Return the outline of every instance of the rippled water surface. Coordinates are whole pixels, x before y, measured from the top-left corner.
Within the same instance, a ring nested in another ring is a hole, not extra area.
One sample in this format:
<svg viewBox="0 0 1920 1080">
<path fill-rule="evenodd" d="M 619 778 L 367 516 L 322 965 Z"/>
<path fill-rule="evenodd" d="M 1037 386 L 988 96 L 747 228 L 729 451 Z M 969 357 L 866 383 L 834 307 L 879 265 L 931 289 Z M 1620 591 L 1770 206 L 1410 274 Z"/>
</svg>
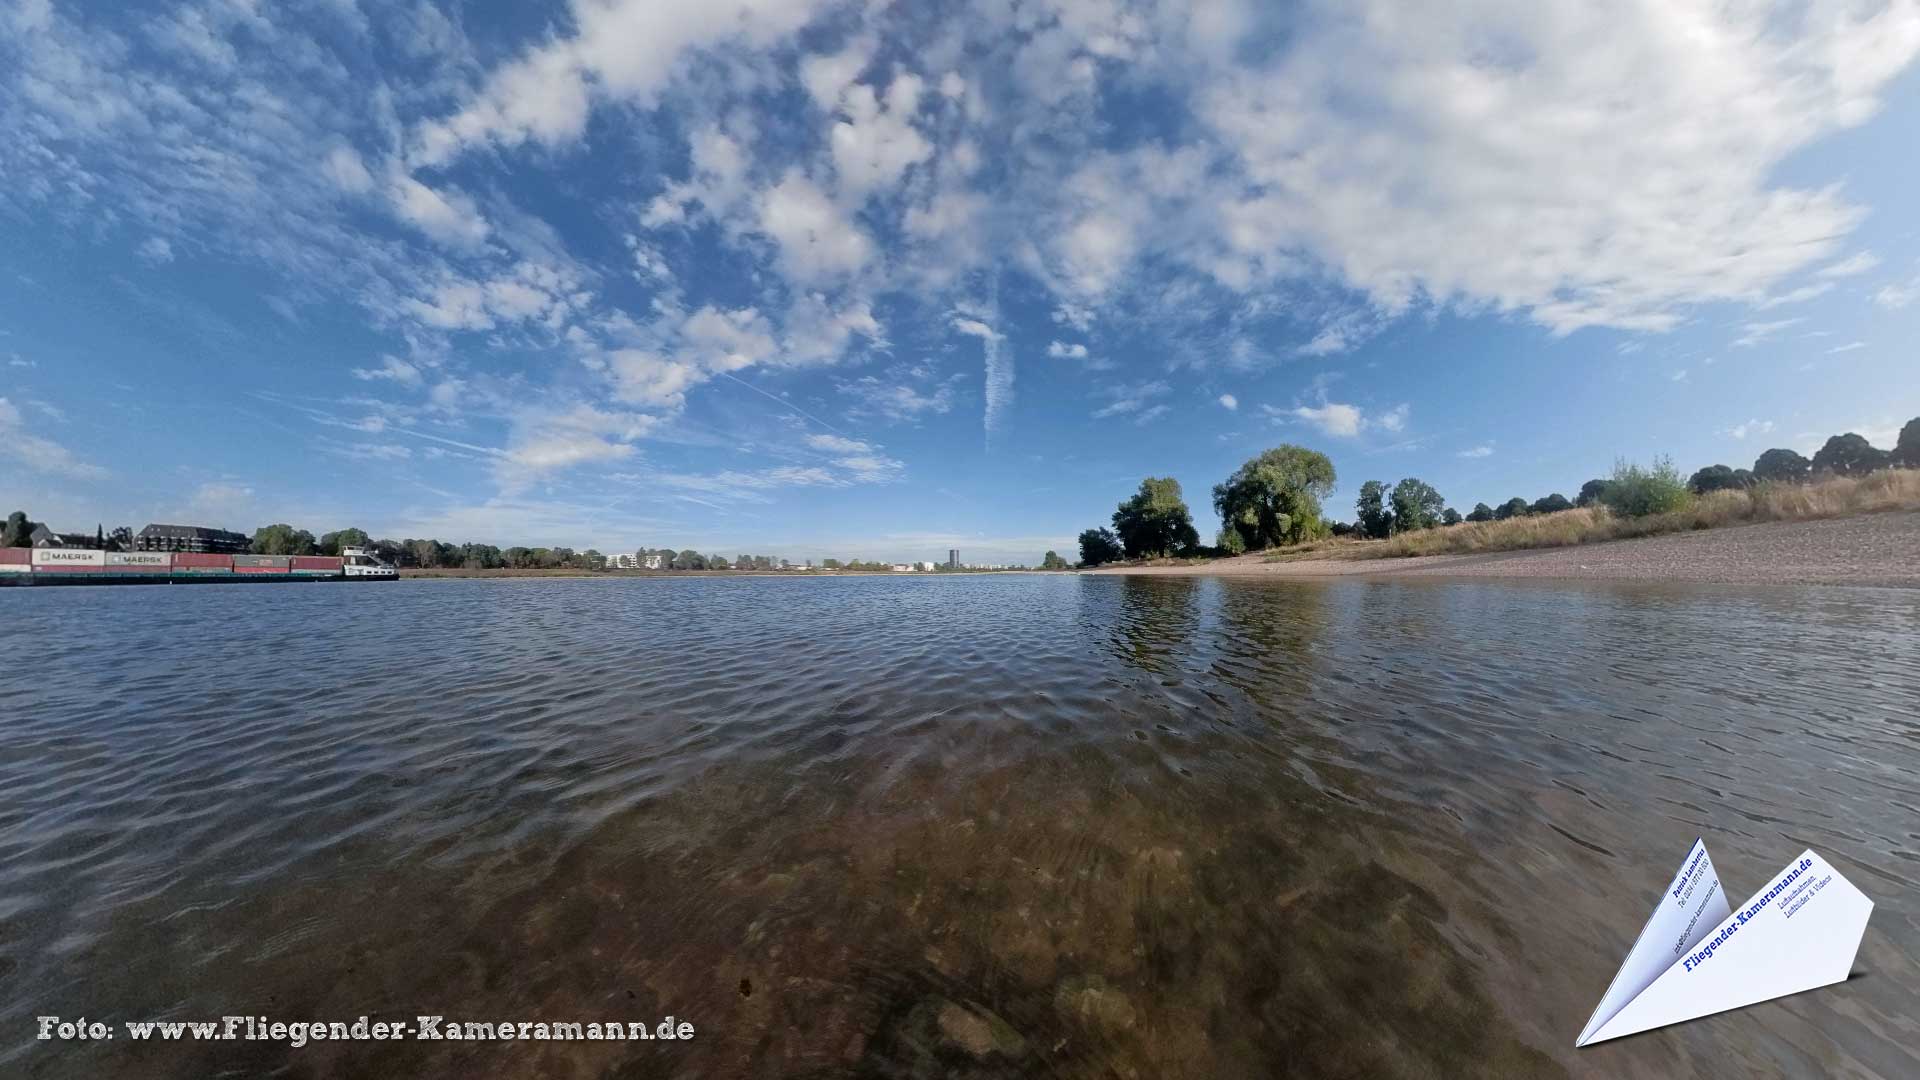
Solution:
<svg viewBox="0 0 1920 1080">
<path fill-rule="evenodd" d="M 1795 1075 L 1917 1076 L 1920 1039 L 1920 595 L 1912 592 L 1363 581 L 1309 583 L 1050 577 L 417 581 L 378 585 L 0 590 L 8 642 L 0 689 L 0 1075 L 768 1076 Z M 1734 899 L 1750 894 L 1806 845 L 1823 852 L 1878 904 L 1848 984 L 1577 1052 L 1570 1046 L 1683 852 L 1702 834 Z M 190 1020 L 240 1013 L 280 1019 L 691 1020 L 690 1043 L 171 1043 L 39 1044 L 33 1016 Z"/>
</svg>

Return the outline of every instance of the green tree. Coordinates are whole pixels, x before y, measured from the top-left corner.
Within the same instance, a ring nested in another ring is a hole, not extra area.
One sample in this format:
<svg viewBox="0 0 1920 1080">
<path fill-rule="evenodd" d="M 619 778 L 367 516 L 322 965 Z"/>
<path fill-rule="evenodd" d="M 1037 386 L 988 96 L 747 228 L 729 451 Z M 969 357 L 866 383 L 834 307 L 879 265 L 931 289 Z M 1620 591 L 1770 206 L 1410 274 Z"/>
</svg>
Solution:
<svg viewBox="0 0 1920 1080">
<path fill-rule="evenodd" d="M 1449 527 L 1462 523 L 1463 519 L 1461 514 L 1455 509 L 1451 507 L 1447 507 L 1444 511 L 1442 517 L 1442 524 Z"/>
<path fill-rule="evenodd" d="M 1816 472 L 1828 472 L 1843 476 L 1863 475 L 1885 467 L 1889 464 L 1890 453 L 1875 448 L 1863 437 L 1854 433 L 1831 436 L 1812 459 L 1812 469 Z"/>
<path fill-rule="evenodd" d="M 1472 511 L 1465 517 L 1468 522 L 1486 522 L 1495 520 L 1496 512 L 1484 502 L 1476 503 Z"/>
<path fill-rule="evenodd" d="M 311 533 L 282 523 L 261 527 L 255 533 L 251 543 L 252 553 L 267 555 L 309 555 L 315 551 L 315 540 Z"/>
<path fill-rule="evenodd" d="M 1224 556 L 1235 556 L 1244 554 L 1246 550 L 1244 537 L 1238 529 L 1223 524 L 1217 532 L 1214 547 Z"/>
<path fill-rule="evenodd" d="M 1892 463 L 1897 466 L 1911 468 L 1920 468 L 1920 416 L 1908 421 L 1902 428 L 1897 438 L 1896 446 L 1891 455 Z"/>
<path fill-rule="evenodd" d="M 30 537 L 37 525 L 28 518 L 26 512 L 16 510 L 8 516 L 3 530 L 0 530 L 0 547 L 27 547 L 31 545 Z"/>
<path fill-rule="evenodd" d="M 366 547 L 370 542 L 368 535 L 359 528 L 349 528 L 324 534 L 318 540 L 318 550 L 322 555 L 339 555 L 346 547 Z"/>
<path fill-rule="evenodd" d="M 708 568 L 715 570 L 727 570 L 732 568 L 730 562 L 726 557 L 719 555 L 708 556 Z"/>
<path fill-rule="evenodd" d="M 1080 564 L 1084 566 L 1097 566 L 1118 560 L 1123 557 L 1123 550 L 1117 536 L 1108 528 L 1090 528 L 1082 532 L 1078 538 L 1080 553 Z"/>
<path fill-rule="evenodd" d="M 1754 463 L 1753 474 L 1758 480 L 1780 483 L 1802 483 L 1809 480 L 1812 466 L 1808 459 L 1791 449 L 1775 448 L 1763 452 Z"/>
<path fill-rule="evenodd" d="M 1055 550 L 1047 550 L 1043 557 L 1041 569 L 1051 571 L 1068 569 L 1069 564 Z"/>
<path fill-rule="evenodd" d="M 1431 528 L 1438 524 L 1445 506 L 1445 499 L 1432 486 L 1416 478 L 1404 478 L 1392 490 L 1391 500 L 1393 511 L 1392 528 L 1394 532 L 1405 532 Z"/>
<path fill-rule="evenodd" d="M 1531 512 L 1531 505 L 1523 498 L 1515 496 L 1493 511 L 1495 520 L 1505 520 L 1516 517 L 1525 516 Z"/>
<path fill-rule="evenodd" d="M 1392 516 L 1386 505 L 1388 490 L 1385 484 L 1374 479 L 1362 483 L 1356 502 L 1356 521 L 1363 536 L 1376 539 L 1385 539 L 1392 531 Z"/>
<path fill-rule="evenodd" d="M 1149 477 L 1143 481 L 1135 495 L 1119 505 L 1112 517 L 1113 527 L 1128 558 L 1156 557 L 1188 552 L 1198 546 L 1199 540 L 1179 484 L 1176 479 Z"/>
<path fill-rule="evenodd" d="M 1739 489 L 1748 486 L 1741 482 L 1740 474 L 1727 465 L 1715 464 L 1698 469 L 1689 479 L 1687 486 L 1695 495 L 1703 495 L 1714 491 Z"/>
<path fill-rule="evenodd" d="M 1604 479 L 1592 479 L 1583 484 L 1574 501 L 1574 505 L 1580 507 L 1589 507 L 1603 502 L 1605 490 L 1608 485 L 1608 481 Z"/>
<path fill-rule="evenodd" d="M 1533 514 L 1547 514 L 1572 509 L 1575 505 L 1562 494 L 1558 493 L 1554 493 L 1535 501 L 1529 508 L 1529 512 Z"/>
<path fill-rule="evenodd" d="M 1229 479 L 1213 488 L 1213 504 L 1223 522 L 1239 532 L 1246 551 L 1305 541 L 1318 530 L 1321 517 L 1321 500 L 1331 494 L 1337 479 L 1333 465 L 1324 454 L 1293 445 L 1280 445 L 1243 464 Z"/>
<path fill-rule="evenodd" d="M 1669 458 L 1659 457 L 1649 469 L 1623 460 L 1617 463 L 1605 496 L 1605 503 L 1610 511 L 1624 517 L 1636 517 L 1682 510 L 1689 504 L 1691 494 Z"/>
</svg>

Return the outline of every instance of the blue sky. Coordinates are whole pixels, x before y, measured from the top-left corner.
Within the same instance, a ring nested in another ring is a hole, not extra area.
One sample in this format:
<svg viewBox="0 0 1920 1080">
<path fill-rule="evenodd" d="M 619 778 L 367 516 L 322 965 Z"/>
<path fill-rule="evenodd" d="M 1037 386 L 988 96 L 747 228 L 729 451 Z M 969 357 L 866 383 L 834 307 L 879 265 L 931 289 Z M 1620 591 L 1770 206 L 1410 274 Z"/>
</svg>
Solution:
<svg viewBox="0 0 1920 1080">
<path fill-rule="evenodd" d="M 1176 476 L 1210 537 L 1209 488 L 1250 455 L 1285 441 L 1327 451 L 1342 480 L 1328 510 L 1346 518 L 1361 481 L 1421 476 L 1459 507 L 1575 490 L 1621 456 L 1748 466 L 1761 450 L 1858 430 L 1883 447 L 1920 407 L 1920 201 L 1912 194 L 1920 150 L 1920 4 L 1664 4 L 1601 13 L 1583 2 L 1134 4 L 1112 0 L 926 5 L 749 0 L 584 0 L 547 6 L 339 0 L 122 4 L 0 0 L 0 503 L 66 529 L 174 519 L 250 530 L 271 521 L 439 539 L 898 558 L 1032 559 L 1097 523 L 1147 474 Z"/>
</svg>

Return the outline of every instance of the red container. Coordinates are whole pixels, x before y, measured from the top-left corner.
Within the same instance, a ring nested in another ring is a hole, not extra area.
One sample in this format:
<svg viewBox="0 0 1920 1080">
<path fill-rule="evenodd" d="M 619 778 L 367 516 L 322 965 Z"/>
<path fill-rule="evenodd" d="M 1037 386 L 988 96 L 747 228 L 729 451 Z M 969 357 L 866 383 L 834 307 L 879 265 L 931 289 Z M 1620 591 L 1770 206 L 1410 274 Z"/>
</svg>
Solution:
<svg viewBox="0 0 1920 1080">
<path fill-rule="evenodd" d="M 234 566 L 234 573 L 253 575 L 257 574 L 280 575 L 286 575 L 290 570 L 286 567 L 264 566 Z"/>
<path fill-rule="evenodd" d="M 31 563 L 31 553 L 32 549 L 15 547 L 0 548 L 0 564 L 22 565 Z"/>
<path fill-rule="evenodd" d="M 293 556 L 292 561 L 292 569 L 308 571 L 340 571 L 343 567 L 343 559 L 339 557 L 311 556 Z"/>
<path fill-rule="evenodd" d="M 204 568 L 231 569 L 233 565 L 232 556 L 227 554 L 197 553 L 174 553 L 173 564 L 176 568 Z"/>
</svg>

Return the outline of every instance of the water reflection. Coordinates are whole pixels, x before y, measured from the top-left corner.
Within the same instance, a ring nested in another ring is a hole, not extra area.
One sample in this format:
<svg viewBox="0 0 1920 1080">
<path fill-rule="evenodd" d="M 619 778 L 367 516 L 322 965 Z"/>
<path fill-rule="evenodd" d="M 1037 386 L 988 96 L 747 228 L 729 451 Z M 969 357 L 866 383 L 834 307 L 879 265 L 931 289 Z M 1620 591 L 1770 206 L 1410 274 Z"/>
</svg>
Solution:
<svg viewBox="0 0 1920 1080">
<path fill-rule="evenodd" d="M 260 650 L 210 651 L 191 664 L 119 659 L 103 677 L 68 613 L 30 594 L 21 615 L 49 651 L 33 678 L 0 677 L 9 752 L 0 758 L 0 1072 L 33 1076 L 323 1075 L 1083 1076 L 1781 1074 L 1836 1067 L 1860 1075 L 1912 1075 L 1904 1016 L 1919 940 L 1911 898 L 1920 607 L 1902 593 L 1049 578 L 922 581 L 407 583 L 387 591 L 101 590 L 96 616 L 185 628 L 225 619 L 243 635 L 294 623 L 328 644 L 306 664 L 262 666 Z M 1672 859 L 1703 832 L 1734 891 L 1754 885 L 1803 842 L 1822 848 L 1881 903 L 1862 953 L 1873 979 L 1574 1055 L 1569 1046 Z M 208 1016 L 692 1019 L 700 1035 L 672 1049 L 616 1044 L 33 1045 L 31 1015 Z"/>
</svg>

